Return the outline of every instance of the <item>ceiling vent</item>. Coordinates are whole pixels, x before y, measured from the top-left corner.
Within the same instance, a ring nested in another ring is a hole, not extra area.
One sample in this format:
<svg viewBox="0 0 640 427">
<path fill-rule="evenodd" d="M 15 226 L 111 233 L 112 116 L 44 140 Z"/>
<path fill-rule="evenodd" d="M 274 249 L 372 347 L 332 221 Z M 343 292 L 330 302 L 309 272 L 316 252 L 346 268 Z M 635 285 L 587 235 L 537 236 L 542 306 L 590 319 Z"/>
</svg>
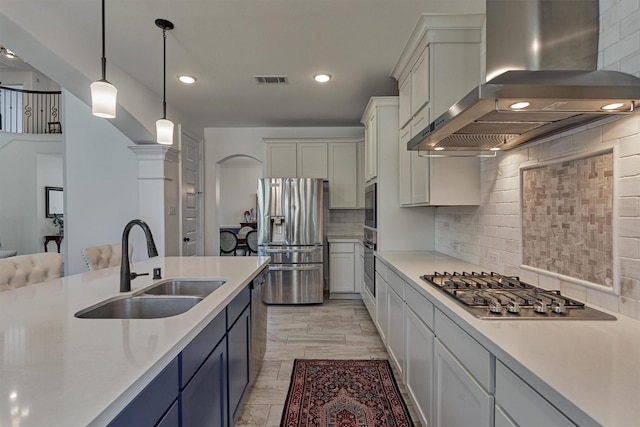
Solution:
<svg viewBox="0 0 640 427">
<path fill-rule="evenodd" d="M 277 76 L 279 75 L 271 75 L 267 76 L 254 76 L 255 81 L 259 85 L 281 85 L 288 84 L 288 77 L 283 75 Z"/>
</svg>

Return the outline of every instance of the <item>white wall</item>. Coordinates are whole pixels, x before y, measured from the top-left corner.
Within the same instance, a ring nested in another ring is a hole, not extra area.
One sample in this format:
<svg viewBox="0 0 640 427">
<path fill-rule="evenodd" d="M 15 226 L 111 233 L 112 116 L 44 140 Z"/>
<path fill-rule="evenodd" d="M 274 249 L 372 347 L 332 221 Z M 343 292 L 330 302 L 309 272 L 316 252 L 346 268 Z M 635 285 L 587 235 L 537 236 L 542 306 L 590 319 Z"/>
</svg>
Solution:
<svg viewBox="0 0 640 427">
<path fill-rule="evenodd" d="M 205 202 L 204 211 L 205 222 L 204 226 L 205 246 L 205 255 L 214 255 L 219 252 L 218 237 L 218 231 L 221 224 L 220 215 L 215 211 L 220 199 L 219 176 L 219 162 L 234 156 L 242 155 L 252 157 L 263 164 L 263 173 L 266 160 L 266 146 L 262 138 L 303 138 L 326 137 L 350 137 L 363 136 L 363 127 L 358 126 L 354 127 L 327 127 L 255 128 L 205 128 L 204 159 L 204 198 Z"/>
<path fill-rule="evenodd" d="M 220 201 L 218 210 L 220 217 L 220 226 L 239 227 L 240 221 L 244 222 L 243 217 L 244 212 L 252 208 L 256 208 L 257 179 L 263 176 L 263 171 L 262 164 L 256 160 L 247 157 L 239 156 L 220 163 Z"/>
<path fill-rule="evenodd" d="M 127 147 L 134 144 L 120 132 L 107 120 L 92 116 L 90 107 L 67 91 L 63 91 L 63 101 L 65 108 L 65 119 L 63 126 L 66 138 L 65 157 L 65 237 L 63 241 L 66 251 L 65 274 L 70 275 L 87 271 L 81 255 L 81 249 L 90 246 L 120 242 L 123 229 L 128 221 L 138 217 L 138 195 L 137 162 L 135 154 Z M 131 241 L 134 245 L 134 260 L 147 258 L 139 227 L 134 227 Z"/>
<path fill-rule="evenodd" d="M 17 250 L 19 254 L 29 254 L 43 251 L 44 215 L 44 187 L 38 184 L 38 160 L 39 156 L 48 154 L 62 156 L 64 144 L 60 135 L 28 135 L 4 133 L 0 132 L 0 241 L 4 250 Z M 55 181 L 61 185 L 62 169 Z"/>
</svg>

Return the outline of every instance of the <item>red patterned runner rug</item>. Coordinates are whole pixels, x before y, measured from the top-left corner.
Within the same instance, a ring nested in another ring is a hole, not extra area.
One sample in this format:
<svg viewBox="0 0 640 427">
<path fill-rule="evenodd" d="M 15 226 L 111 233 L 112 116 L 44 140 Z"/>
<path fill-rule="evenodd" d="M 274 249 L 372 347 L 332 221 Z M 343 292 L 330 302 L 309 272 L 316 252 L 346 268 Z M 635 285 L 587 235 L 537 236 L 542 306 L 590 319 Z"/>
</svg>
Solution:
<svg viewBox="0 0 640 427">
<path fill-rule="evenodd" d="M 281 427 L 370 427 L 374 426 L 387 427 L 408 427 L 414 425 L 398 387 L 387 360 L 331 360 L 295 359 L 291 381 L 281 421 Z"/>
</svg>

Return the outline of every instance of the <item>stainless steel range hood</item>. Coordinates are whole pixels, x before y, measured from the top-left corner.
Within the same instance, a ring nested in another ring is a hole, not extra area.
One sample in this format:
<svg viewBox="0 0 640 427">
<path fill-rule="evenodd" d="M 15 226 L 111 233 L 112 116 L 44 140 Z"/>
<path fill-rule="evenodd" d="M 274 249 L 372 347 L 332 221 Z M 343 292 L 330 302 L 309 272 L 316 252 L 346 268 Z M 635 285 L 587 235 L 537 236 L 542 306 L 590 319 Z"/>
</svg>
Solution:
<svg viewBox="0 0 640 427">
<path fill-rule="evenodd" d="M 613 114 L 628 114 L 640 107 L 640 79 L 621 72 L 596 70 L 599 14 L 598 0 L 487 0 L 486 21 L 486 73 L 488 77 L 499 75 L 474 89 L 409 141 L 406 147 L 410 150 L 443 150 L 439 155 L 451 151 L 507 150 L 527 142 L 605 118 Z"/>
</svg>

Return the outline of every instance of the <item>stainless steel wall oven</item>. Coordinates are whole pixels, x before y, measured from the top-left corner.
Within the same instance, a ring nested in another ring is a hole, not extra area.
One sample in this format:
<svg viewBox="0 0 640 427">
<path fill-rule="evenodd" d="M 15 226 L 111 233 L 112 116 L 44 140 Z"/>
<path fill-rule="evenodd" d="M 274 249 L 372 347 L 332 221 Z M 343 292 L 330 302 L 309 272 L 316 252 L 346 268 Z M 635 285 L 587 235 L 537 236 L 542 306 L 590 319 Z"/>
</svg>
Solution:
<svg viewBox="0 0 640 427">
<path fill-rule="evenodd" d="M 376 296 L 375 281 L 375 258 L 374 253 L 376 249 L 377 239 L 377 234 L 375 230 L 364 228 L 364 235 L 363 243 L 364 249 L 364 273 L 365 291 L 367 291 L 374 300 Z"/>
<path fill-rule="evenodd" d="M 369 228 L 376 229 L 377 227 L 377 215 L 376 211 L 377 205 L 377 183 L 369 184 L 365 189 L 365 218 L 364 225 Z"/>
</svg>

